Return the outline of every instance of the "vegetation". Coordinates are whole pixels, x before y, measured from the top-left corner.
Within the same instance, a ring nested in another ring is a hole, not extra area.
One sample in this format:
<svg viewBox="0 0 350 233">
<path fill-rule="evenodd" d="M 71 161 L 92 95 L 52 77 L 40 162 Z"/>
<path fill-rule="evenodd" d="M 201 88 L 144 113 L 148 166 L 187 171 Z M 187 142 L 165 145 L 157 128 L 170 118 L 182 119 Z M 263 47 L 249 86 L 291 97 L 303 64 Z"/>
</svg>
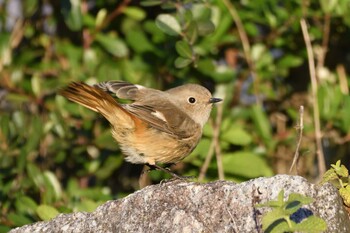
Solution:
<svg viewBox="0 0 350 233">
<path fill-rule="evenodd" d="M 342 197 L 343 201 L 347 208 L 349 208 L 350 206 L 350 188 L 349 179 L 350 179 L 348 170 L 343 164 L 342 166 L 339 159 L 335 164 L 331 164 L 331 168 L 323 175 L 323 178 L 320 184 L 325 184 L 323 183 L 329 182 L 333 184 L 339 191 L 341 197 Z"/>
<path fill-rule="evenodd" d="M 297 193 L 291 193 L 288 198 L 288 200 L 284 201 L 284 189 L 279 192 L 276 202 L 275 200 L 269 201 L 265 203 L 257 205 L 257 207 L 269 207 L 273 210 L 264 215 L 262 219 L 262 225 L 263 231 L 267 233 L 292 232 L 323 232 L 327 230 L 327 226 L 325 221 L 318 217 L 311 214 L 313 213 L 308 214 L 304 210 L 304 218 L 301 222 L 298 218 L 298 212 L 303 211 L 302 206 L 312 203 L 314 200 L 310 198 Z M 303 214 L 299 213 L 299 217 Z"/>
<path fill-rule="evenodd" d="M 73 81 L 82 81 L 91 84 L 107 80 L 123 80 L 159 89 L 164 89 L 191 82 L 199 83 L 209 88 L 218 97 L 222 97 L 226 100 L 214 109 L 212 120 L 205 126 L 203 138 L 194 152 L 182 162 L 171 168 L 180 175 L 197 176 L 199 181 L 222 179 L 242 181 L 257 177 L 289 172 L 300 136 L 294 126 L 301 126 L 303 139 L 297 150 L 300 156 L 294 172 L 313 180 L 323 176 L 328 163 L 340 159 L 345 163 L 349 161 L 350 103 L 348 76 L 349 70 L 350 0 L 290 1 L 261 1 L 196 0 L 188 1 L 155 0 L 133 1 L 129 0 L 89 1 L 70 0 L 56 1 L 6 1 L 0 2 L 0 232 L 42 219 L 48 219 L 59 212 L 90 211 L 107 200 L 121 197 L 139 188 L 139 177 L 143 168 L 124 162 L 118 146 L 112 139 L 107 122 L 100 116 L 57 95 L 58 89 Z M 142 176 L 144 184 L 158 182 L 168 176 L 163 172 L 153 171 Z M 298 114 L 300 105 L 304 106 L 303 117 Z"/>
</svg>

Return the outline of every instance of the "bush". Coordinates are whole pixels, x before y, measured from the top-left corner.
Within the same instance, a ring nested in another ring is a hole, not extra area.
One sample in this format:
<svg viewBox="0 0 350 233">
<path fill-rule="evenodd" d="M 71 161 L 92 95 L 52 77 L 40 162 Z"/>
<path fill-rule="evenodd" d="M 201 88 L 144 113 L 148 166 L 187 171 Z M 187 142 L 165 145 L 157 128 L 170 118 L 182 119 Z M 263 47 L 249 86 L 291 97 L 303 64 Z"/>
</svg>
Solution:
<svg viewBox="0 0 350 233">
<path fill-rule="evenodd" d="M 350 30 L 349 1 L 268 1 L 244 1 L 231 3 L 227 1 L 131 1 L 31 1 L 6 1 L 1 3 L 0 46 L 0 207 L 0 232 L 5 232 L 13 227 L 52 217 L 59 212 L 90 211 L 106 200 L 122 197 L 138 188 L 138 179 L 143 167 L 125 163 L 118 146 L 112 139 L 107 122 L 100 116 L 57 95 L 58 90 L 73 81 L 83 81 L 91 84 L 107 80 L 123 80 L 159 89 L 164 89 L 191 82 L 199 83 L 209 88 L 218 97 L 224 97 L 225 101 L 213 110 L 213 119 L 205 126 L 203 138 L 194 152 L 181 163 L 171 169 L 179 174 L 197 176 L 201 182 L 219 178 L 242 181 L 256 177 L 288 172 L 295 151 L 298 134 L 294 127 L 299 120 L 298 110 L 300 105 L 305 107 L 303 138 L 300 150 L 299 173 L 311 179 L 321 176 L 325 168 L 322 154 L 316 155 L 322 141 L 326 161 L 348 160 L 348 146 L 350 100 L 348 88 L 349 50 L 348 38 Z M 316 78 L 310 83 L 308 62 L 312 60 L 308 55 L 300 22 L 306 20 L 315 58 Z M 150 172 L 147 183 L 158 182 L 167 177 L 163 172 Z"/>
</svg>

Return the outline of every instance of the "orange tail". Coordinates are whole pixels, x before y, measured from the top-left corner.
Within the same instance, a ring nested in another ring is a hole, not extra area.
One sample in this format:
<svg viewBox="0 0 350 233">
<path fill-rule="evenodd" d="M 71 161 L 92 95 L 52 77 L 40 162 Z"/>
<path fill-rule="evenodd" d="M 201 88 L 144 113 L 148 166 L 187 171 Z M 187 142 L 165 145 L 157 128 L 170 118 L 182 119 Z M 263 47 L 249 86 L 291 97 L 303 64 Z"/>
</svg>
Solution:
<svg viewBox="0 0 350 233">
<path fill-rule="evenodd" d="M 101 114 L 113 125 L 115 126 L 123 124 L 128 127 L 132 127 L 134 123 L 132 119 L 134 117 L 123 108 L 120 105 L 113 97 L 99 88 L 90 86 L 84 83 L 72 82 L 74 83 L 69 84 L 67 88 L 63 89 L 60 93 L 63 97 L 64 96 L 70 100 Z"/>
</svg>

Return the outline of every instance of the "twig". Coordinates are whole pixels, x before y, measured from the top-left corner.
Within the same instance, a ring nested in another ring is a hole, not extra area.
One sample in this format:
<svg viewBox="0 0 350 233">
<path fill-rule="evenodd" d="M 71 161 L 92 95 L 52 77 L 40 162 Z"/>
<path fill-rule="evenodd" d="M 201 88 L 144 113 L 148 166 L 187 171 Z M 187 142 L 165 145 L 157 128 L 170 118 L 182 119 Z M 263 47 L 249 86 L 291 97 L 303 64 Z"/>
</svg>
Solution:
<svg viewBox="0 0 350 233">
<path fill-rule="evenodd" d="M 223 110 L 223 104 L 221 104 L 217 106 L 217 113 L 216 120 L 214 128 L 214 138 L 215 152 L 217 163 L 218 172 L 219 180 L 223 180 L 225 179 L 224 174 L 224 172 L 222 160 L 221 148 L 219 139 L 220 135 L 220 129 L 222 120 Z"/>
<path fill-rule="evenodd" d="M 255 93 L 256 99 L 257 104 L 260 105 L 261 104 L 259 92 L 258 86 L 259 88 L 259 79 L 258 75 L 256 71 L 255 65 L 251 56 L 251 50 L 249 40 L 241 20 L 233 4 L 228 0 L 222 0 L 222 1 L 226 6 L 234 21 L 237 28 L 242 45 L 245 57 L 246 60 L 249 67 L 250 72 L 254 78 L 253 87 Z"/>
<path fill-rule="evenodd" d="M 198 181 L 201 182 L 203 181 L 206 173 L 208 169 L 210 163 L 214 154 L 214 140 L 212 140 L 210 146 L 209 150 L 206 156 L 205 161 L 202 166 L 200 170 L 200 175 L 199 173 Z M 214 129 L 214 126 L 213 127 Z"/>
<path fill-rule="evenodd" d="M 299 122 L 297 126 L 297 129 L 299 132 L 297 145 L 293 160 L 292 164 L 289 171 L 291 173 L 292 170 L 295 165 L 296 168 L 296 172 L 298 175 L 298 168 L 296 164 L 299 159 L 299 151 L 302 140 L 303 130 L 304 124 L 303 126 L 303 121 L 304 107 L 302 106 L 300 106 L 299 111 Z"/>
<path fill-rule="evenodd" d="M 322 41 L 321 50 L 318 57 L 317 62 L 317 70 L 318 70 L 324 66 L 325 58 L 326 54 L 328 50 L 329 37 L 330 33 L 330 23 L 331 17 L 329 13 L 324 16 L 323 35 Z"/>
<path fill-rule="evenodd" d="M 310 75 L 312 91 L 312 97 L 314 109 L 313 115 L 315 127 L 316 147 L 316 152 L 318 160 L 318 164 L 319 174 L 320 178 L 326 171 L 324 155 L 321 142 L 322 136 L 320 126 L 319 112 L 319 108 L 317 98 L 317 91 L 318 87 L 316 74 L 314 58 L 312 48 L 310 37 L 308 31 L 306 22 L 304 18 L 303 17 L 300 21 L 302 31 L 307 51 Z"/>
<path fill-rule="evenodd" d="M 97 29 L 96 27 L 96 31 L 100 31 L 102 29 L 107 25 L 116 17 L 123 12 L 124 8 L 132 1 L 130 0 L 123 0 L 123 2 L 111 12 L 103 22 Z"/>
<path fill-rule="evenodd" d="M 223 180 L 224 178 L 224 174 L 222 162 L 221 149 L 219 139 L 220 133 L 220 129 L 222 118 L 223 106 L 222 104 L 217 106 L 217 112 L 216 121 L 211 124 L 213 128 L 213 136 L 208 153 L 207 154 L 205 161 L 202 166 L 200 172 L 198 179 L 199 182 L 203 181 L 208 168 L 214 154 L 214 149 L 216 156 L 218 169 L 218 173 L 219 179 Z"/>
<path fill-rule="evenodd" d="M 347 77 L 345 68 L 343 64 L 338 64 L 336 68 L 339 79 L 339 84 L 341 91 L 344 95 L 348 95 L 349 93 L 349 89 Z"/>
<path fill-rule="evenodd" d="M 85 29 L 83 31 L 83 45 L 84 49 L 90 48 L 90 47 L 93 42 L 95 38 L 96 34 L 106 27 L 113 19 L 123 12 L 124 8 L 132 1 L 130 0 L 123 0 L 123 2 L 114 9 L 104 20 L 100 25 L 96 26 L 95 31 L 93 32 L 89 31 L 91 30 Z"/>
</svg>

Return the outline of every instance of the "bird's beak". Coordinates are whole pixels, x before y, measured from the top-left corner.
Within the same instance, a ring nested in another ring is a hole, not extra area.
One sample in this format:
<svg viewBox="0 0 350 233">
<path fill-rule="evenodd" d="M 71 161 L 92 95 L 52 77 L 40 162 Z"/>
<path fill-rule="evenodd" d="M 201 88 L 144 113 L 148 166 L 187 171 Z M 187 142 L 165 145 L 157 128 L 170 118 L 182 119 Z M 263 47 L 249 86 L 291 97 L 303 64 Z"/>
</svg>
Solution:
<svg viewBox="0 0 350 233">
<path fill-rule="evenodd" d="M 209 101 L 209 103 L 216 103 L 222 101 L 222 99 L 220 98 L 210 98 Z"/>
</svg>

